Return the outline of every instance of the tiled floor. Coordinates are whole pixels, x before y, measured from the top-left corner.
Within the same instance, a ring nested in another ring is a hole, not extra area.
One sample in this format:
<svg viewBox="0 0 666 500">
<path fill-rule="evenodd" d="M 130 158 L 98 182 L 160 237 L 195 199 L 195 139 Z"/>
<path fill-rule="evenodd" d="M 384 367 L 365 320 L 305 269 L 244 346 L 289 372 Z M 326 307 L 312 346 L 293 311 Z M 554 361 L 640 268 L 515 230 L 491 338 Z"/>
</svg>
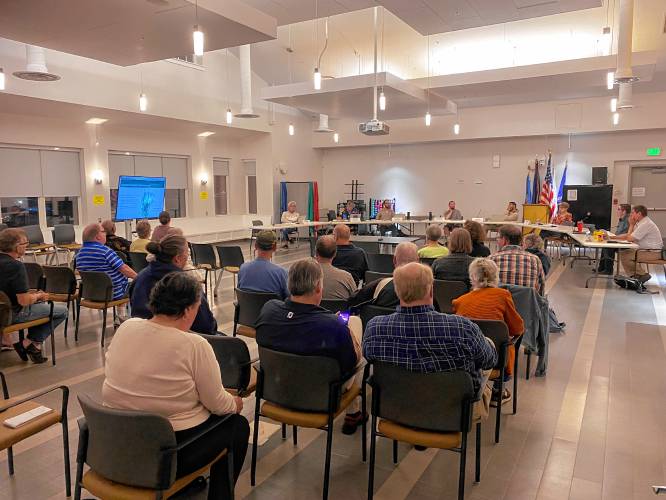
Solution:
<svg viewBox="0 0 666 500">
<path fill-rule="evenodd" d="M 572 269 L 556 265 L 549 277 L 549 298 L 561 321 L 567 322 L 566 334 L 552 334 L 548 376 L 527 381 L 521 368 L 518 415 L 503 417 L 501 444 L 492 443 L 493 422 L 485 423 L 482 438 L 482 481 L 473 485 L 473 452 L 468 459 L 466 498 L 471 500 L 584 499 L 622 500 L 652 498 L 651 485 L 666 483 L 666 302 L 663 294 L 666 284 L 662 268 L 648 285 L 660 294 L 640 295 L 611 286 L 607 281 L 599 281 L 594 288 L 583 288 L 589 265 L 580 262 Z M 73 465 L 78 436 L 75 420 L 81 413 L 75 396 L 84 392 L 99 398 L 103 374 L 103 352 L 99 345 L 100 315 L 87 310 L 82 313 L 80 342 L 73 342 L 73 330 L 65 341 L 61 326 L 56 333 L 59 358 L 57 366 L 24 364 L 11 352 L 0 354 L 0 367 L 7 377 L 13 397 L 57 383 L 70 386 L 70 435 Z M 315 499 L 321 496 L 325 439 L 322 431 L 300 429 L 298 448 L 275 433 L 259 451 L 257 487 L 249 486 L 249 454 L 236 490 L 237 498 L 266 499 Z M 445 451 L 417 451 L 406 445 L 399 445 L 399 466 L 392 465 L 389 440 L 378 440 L 375 499 L 418 500 L 456 498 L 458 455 Z M 16 476 L 8 478 L 5 452 L 0 459 L 0 498 L 23 499 L 65 498 L 60 429 L 56 427 L 15 447 Z M 334 436 L 330 498 L 350 500 L 366 498 L 367 465 L 361 462 L 359 434 L 346 437 L 339 432 L 340 419 Z M 215 305 L 215 313 L 222 330 L 229 331 L 232 318 L 232 277 L 224 276 Z M 286 266 L 307 254 L 307 248 L 280 251 L 274 261 Z M 205 498 L 205 492 L 183 492 L 178 498 Z M 252 416 L 253 400 L 247 399 L 244 414 Z M 55 405 L 56 397 L 46 397 L 43 403 Z"/>
</svg>

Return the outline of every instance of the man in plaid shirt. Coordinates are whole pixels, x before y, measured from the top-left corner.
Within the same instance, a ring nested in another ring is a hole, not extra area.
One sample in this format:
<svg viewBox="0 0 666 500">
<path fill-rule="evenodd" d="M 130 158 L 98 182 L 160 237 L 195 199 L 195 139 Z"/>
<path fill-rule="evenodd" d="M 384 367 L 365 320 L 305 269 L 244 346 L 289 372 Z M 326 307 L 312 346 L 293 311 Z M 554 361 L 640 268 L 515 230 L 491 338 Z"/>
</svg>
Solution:
<svg viewBox="0 0 666 500">
<path fill-rule="evenodd" d="M 477 325 L 464 317 L 436 312 L 433 307 L 433 276 L 431 268 L 418 263 L 409 263 L 394 270 L 394 285 L 401 304 L 392 315 L 374 317 L 368 322 L 363 338 L 363 355 L 369 361 L 380 361 L 394 364 L 412 371 L 427 373 L 460 370 L 468 372 L 473 380 L 477 394 L 488 379 L 489 371 L 482 374 L 482 370 L 489 370 L 497 363 L 498 357 L 492 342 L 484 337 Z"/>
<path fill-rule="evenodd" d="M 545 275 L 541 261 L 537 256 L 526 251 L 521 247 L 522 239 L 522 228 L 514 225 L 504 225 L 499 228 L 498 246 L 502 249 L 489 257 L 497 264 L 499 271 L 499 279 L 500 283 L 517 285 L 535 288 L 539 293 L 543 293 L 545 282 Z"/>
</svg>

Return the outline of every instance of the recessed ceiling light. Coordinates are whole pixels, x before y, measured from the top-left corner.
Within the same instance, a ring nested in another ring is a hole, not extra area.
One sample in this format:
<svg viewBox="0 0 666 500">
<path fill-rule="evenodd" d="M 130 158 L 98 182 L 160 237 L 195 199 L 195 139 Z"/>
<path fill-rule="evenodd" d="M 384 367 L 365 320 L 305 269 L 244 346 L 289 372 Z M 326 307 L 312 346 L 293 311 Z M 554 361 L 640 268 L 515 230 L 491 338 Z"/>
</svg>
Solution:
<svg viewBox="0 0 666 500">
<path fill-rule="evenodd" d="M 108 121 L 108 119 L 94 117 L 89 119 L 84 123 L 88 124 L 92 124 L 95 125 L 102 124 Z"/>
<path fill-rule="evenodd" d="M 198 136 L 201 137 L 207 137 L 215 134 L 215 132 L 207 131 L 201 133 L 199 133 Z"/>
<path fill-rule="evenodd" d="M 56 151 L 61 150 L 59 149 L 61 148 L 57 147 L 52 148 Z"/>
<path fill-rule="evenodd" d="M 130 155 L 130 152 L 125 152 L 125 155 Z"/>
</svg>

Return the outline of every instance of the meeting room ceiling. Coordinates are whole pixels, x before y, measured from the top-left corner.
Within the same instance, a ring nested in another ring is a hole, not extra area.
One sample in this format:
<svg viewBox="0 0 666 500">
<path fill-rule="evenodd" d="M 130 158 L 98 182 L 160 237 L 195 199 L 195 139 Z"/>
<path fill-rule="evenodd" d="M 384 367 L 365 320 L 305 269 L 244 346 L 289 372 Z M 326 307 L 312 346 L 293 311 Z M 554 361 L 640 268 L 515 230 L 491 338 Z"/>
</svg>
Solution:
<svg viewBox="0 0 666 500">
<path fill-rule="evenodd" d="M 602 6 L 602 0 L 376 0 L 243 0 L 248 4 L 276 18 L 280 26 L 359 10 L 379 5 L 386 8 L 422 35 L 434 34 L 545 16 L 561 13 L 582 10 Z"/>
<path fill-rule="evenodd" d="M 196 10 L 194 0 L 3 0 L 0 4 L 0 33 L 5 38 L 123 66 L 189 55 L 192 51 L 192 27 L 198 23 L 206 34 L 206 51 L 214 50 L 273 39 L 277 36 L 277 26 L 274 18 L 238 0 L 199 0 Z"/>
</svg>

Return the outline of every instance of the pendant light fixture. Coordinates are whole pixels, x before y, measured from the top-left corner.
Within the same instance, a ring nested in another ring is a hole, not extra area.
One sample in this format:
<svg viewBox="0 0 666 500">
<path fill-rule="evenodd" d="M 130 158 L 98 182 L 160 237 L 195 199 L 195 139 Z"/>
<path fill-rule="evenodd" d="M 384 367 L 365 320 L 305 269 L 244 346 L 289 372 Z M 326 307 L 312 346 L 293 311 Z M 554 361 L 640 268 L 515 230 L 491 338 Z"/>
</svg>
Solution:
<svg viewBox="0 0 666 500">
<path fill-rule="evenodd" d="M 320 74 L 319 68 L 315 68 L 314 73 L 313 79 L 314 81 L 314 89 L 316 90 L 320 90 L 321 88 L 321 72 Z"/>
<path fill-rule="evenodd" d="M 382 9 L 382 31 L 381 35 L 382 37 L 381 41 L 382 45 L 381 44 L 382 66 L 382 71 L 385 71 L 384 64 L 384 9 Z M 379 107 L 380 111 L 385 111 L 387 104 L 387 100 L 384 92 L 383 85 L 379 95 Z"/>
<path fill-rule="evenodd" d="M 617 108 L 618 100 L 617 98 L 612 98 L 610 102 L 610 109 L 613 113 L 617 112 Z"/>
<path fill-rule="evenodd" d="M 617 112 L 616 111 L 613 115 L 613 125 L 616 126 L 619 124 L 619 113 Z"/>
<path fill-rule="evenodd" d="M 204 52 L 204 33 L 202 32 L 198 23 L 198 3 L 199 2 L 195 1 L 195 23 L 193 31 L 193 51 L 195 56 L 203 56 Z"/>
<path fill-rule="evenodd" d="M 615 80 L 615 73 L 613 72 L 608 72 L 607 75 L 607 88 L 608 90 L 612 90 L 614 86 Z"/>
<path fill-rule="evenodd" d="M 427 37 L 427 97 L 427 111 L 425 115 L 425 125 L 429 128 L 431 124 L 430 103 L 430 34 Z"/>
<path fill-rule="evenodd" d="M 335 143 L 339 143 L 339 135 L 336 131 L 333 135 L 334 144 Z"/>
<path fill-rule="evenodd" d="M 5 76 L 3 68 L 0 67 L 0 91 L 6 90 L 5 89 Z"/>
<path fill-rule="evenodd" d="M 379 101 L 379 108 L 381 111 L 385 111 L 386 109 L 386 97 L 383 90 L 383 86 L 381 92 L 380 90 Z"/>
<path fill-rule="evenodd" d="M 226 113 L 226 123 L 228 124 L 232 124 L 233 120 L 233 114 L 230 108 L 227 108 Z"/>
<path fill-rule="evenodd" d="M 430 112 L 427 112 L 425 116 L 425 125 L 428 127 L 430 127 L 431 123 L 431 116 Z"/>
<path fill-rule="evenodd" d="M 291 122 L 288 127 L 288 132 L 290 136 L 294 136 L 295 134 L 295 129 L 293 124 Z"/>
<path fill-rule="evenodd" d="M 453 131 L 455 135 L 459 135 L 460 131 L 460 124 L 457 122 L 456 122 L 453 127 Z"/>
<path fill-rule="evenodd" d="M 139 104 L 139 108 L 140 112 L 146 112 L 148 108 L 148 100 L 146 94 L 144 93 L 143 86 L 142 73 L 140 70 L 140 87 Z"/>
<path fill-rule="evenodd" d="M 226 124 L 231 125 L 233 121 L 233 115 L 232 111 L 230 107 L 229 98 L 229 79 L 228 60 L 229 56 L 228 51 L 228 47 L 225 51 L 225 89 L 227 96 Z"/>
</svg>

